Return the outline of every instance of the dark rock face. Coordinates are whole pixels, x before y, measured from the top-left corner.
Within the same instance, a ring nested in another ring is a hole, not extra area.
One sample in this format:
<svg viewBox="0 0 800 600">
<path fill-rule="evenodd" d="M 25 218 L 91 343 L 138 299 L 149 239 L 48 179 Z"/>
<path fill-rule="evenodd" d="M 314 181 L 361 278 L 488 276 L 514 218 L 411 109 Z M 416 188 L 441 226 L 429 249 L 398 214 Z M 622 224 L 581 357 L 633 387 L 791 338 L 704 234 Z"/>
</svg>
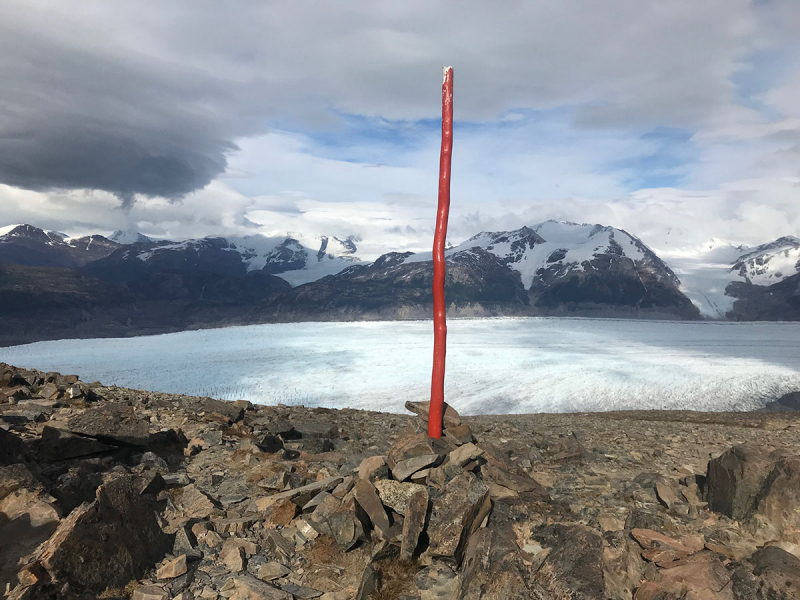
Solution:
<svg viewBox="0 0 800 600">
<path fill-rule="evenodd" d="M 106 257 L 120 245 L 102 236 L 96 235 L 66 241 L 61 235 L 51 232 L 47 232 L 29 225 L 21 225 L 0 237 L 0 264 L 11 264 L 40 267 L 78 268 L 92 261 Z"/>
<path fill-rule="evenodd" d="M 729 319 L 739 321 L 756 321 L 779 320 L 795 321 L 800 320 L 800 272 L 770 286 L 755 285 L 748 282 L 732 282 L 726 289 L 726 294 L 736 298 L 732 309 L 726 315 Z"/>
<path fill-rule="evenodd" d="M 140 577 L 146 569 L 161 559 L 173 547 L 170 537 L 163 533 L 156 520 L 154 507 L 139 492 L 136 477 L 122 475 L 99 487 L 95 502 L 76 508 L 61 523 L 42 551 L 39 561 L 55 582 L 67 582 L 79 589 L 100 592 L 111 586 L 123 586 L 132 579 Z"/>
<path fill-rule="evenodd" d="M 757 499 L 769 475 L 772 463 L 768 454 L 758 448 L 747 445 L 735 446 L 717 458 L 709 462 L 707 476 L 707 498 L 711 509 L 738 520 L 744 520 L 753 510 Z"/>
<path fill-rule="evenodd" d="M 753 446 L 741 445 L 733 448 L 708 464 L 707 496 L 710 508 L 737 520 L 757 522 L 760 527 L 769 529 L 779 535 L 800 525 L 800 516 L 796 508 L 800 499 L 800 459 L 795 456 L 789 456 L 778 453 L 769 454 Z"/>
<path fill-rule="evenodd" d="M 266 319 L 306 318 L 312 315 L 324 314 L 329 318 L 353 318 L 359 315 L 367 317 L 414 315 L 422 316 L 430 313 L 432 298 L 433 262 L 398 263 L 399 255 L 395 254 L 383 256 L 371 265 L 355 265 L 335 275 L 297 287 L 273 302 L 262 307 L 259 313 Z M 507 268 L 502 259 L 482 249 L 475 249 L 448 256 L 445 289 L 448 304 L 456 307 L 509 305 L 522 308 L 528 305 L 527 295 L 517 273 Z"/>
</svg>

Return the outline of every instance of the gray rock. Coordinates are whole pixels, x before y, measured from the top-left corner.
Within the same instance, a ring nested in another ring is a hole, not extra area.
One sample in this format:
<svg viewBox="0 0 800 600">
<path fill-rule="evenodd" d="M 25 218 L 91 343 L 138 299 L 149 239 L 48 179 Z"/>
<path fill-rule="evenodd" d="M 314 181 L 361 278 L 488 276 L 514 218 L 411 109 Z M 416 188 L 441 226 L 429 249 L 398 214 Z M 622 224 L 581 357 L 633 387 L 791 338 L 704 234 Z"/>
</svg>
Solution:
<svg viewBox="0 0 800 600">
<path fill-rule="evenodd" d="M 427 489 L 423 489 L 414 493 L 408 501 L 403 524 L 401 550 L 401 556 L 409 560 L 416 552 L 419 542 L 420 537 L 425 528 L 427 517 L 429 501 Z"/>
<path fill-rule="evenodd" d="M 172 548 L 172 539 L 161 530 L 156 520 L 154 506 L 137 493 L 139 485 L 135 476 L 119 476 L 98 488 L 96 500 L 90 504 L 84 504 L 72 511 L 68 517 L 62 520 L 57 529 L 42 549 L 39 560 L 53 580 L 68 583 L 76 588 L 99 593 L 111 585 L 121 587 L 131 580 L 139 578 Z"/>
<path fill-rule="evenodd" d="M 467 472 L 451 480 L 442 490 L 441 494 L 433 499 L 431 513 L 427 529 L 429 540 L 428 551 L 432 558 L 460 564 L 465 544 L 469 536 L 480 524 L 491 508 L 491 503 L 488 486 L 473 475 Z"/>
</svg>

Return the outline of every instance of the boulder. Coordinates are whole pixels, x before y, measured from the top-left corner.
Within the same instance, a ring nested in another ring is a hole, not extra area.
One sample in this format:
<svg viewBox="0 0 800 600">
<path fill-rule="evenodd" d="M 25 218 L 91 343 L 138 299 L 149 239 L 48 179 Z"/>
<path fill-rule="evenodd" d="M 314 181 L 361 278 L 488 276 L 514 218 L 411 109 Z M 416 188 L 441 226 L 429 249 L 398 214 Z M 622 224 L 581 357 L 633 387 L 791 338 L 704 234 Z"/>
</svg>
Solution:
<svg viewBox="0 0 800 600">
<path fill-rule="evenodd" d="M 77 508 L 66 518 L 62 520 L 55 532 L 41 550 L 39 561 L 54 581 L 68 583 L 75 588 L 99 593 L 110 586 L 122 587 L 131 580 L 139 578 L 172 548 L 172 539 L 159 528 L 154 506 L 138 493 L 139 483 L 135 476 L 121 475 L 98 487 L 95 501 Z"/>
<path fill-rule="evenodd" d="M 202 409 L 204 413 L 214 413 L 222 415 L 232 422 L 236 422 L 240 421 L 244 418 L 245 410 L 241 405 L 238 406 L 234 403 L 210 398 L 206 398 L 203 400 Z"/>
<path fill-rule="evenodd" d="M 39 459 L 46 462 L 54 462 L 103 454 L 118 450 L 118 446 L 105 443 L 96 439 L 79 435 L 49 426 L 45 426 L 37 443 Z"/>
<path fill-rule="evenodd" d="M 733 447 L 717 458 L 709 461 L 707 472 L 707 499 L 710 509 L 726 515 L 735 520 L 745 520 L 753 510 L 757 498 L 771 470 L 772 460 L 767 452 L 751 444 L 744 444 Z"/>
<path fill-rule="evenodd" d="M 149 422 L 143 417 L 137 414 L 133 407 L 117 404 L 108 404 L 104 406 L 90 408 L 82 413 L 71 418 L 67 423 L 67 429 L 72 432 L 87 437 L 91 437 L 111 445 L 143 447 L 147 446 L 149 441 Z"/>
<path fill-rule="evenodd" d="M 786 529 L 800 529 L 800 458 L 776 453 L 769 454 L 752 445 L 740 445 L 729 450 L 708 463 L 707 496 L 710 508 L 739 521 L 750 522 L 757 526 L 766 537 L 779 537 Z"/>
<path fill-rule="evenodd" d="M 442 490 L 440 495 L 433 499 L 431 512 L 427 529 L 429 540 L 428 551 L 433 559 L 439 559 L 459 565 L 462 559 L 464 547 L 470 534 L 478 528 L 491 509 L 491 503 L 488 486 L 469 472 L 465 472 L 450 481 Z"/>
</svg>

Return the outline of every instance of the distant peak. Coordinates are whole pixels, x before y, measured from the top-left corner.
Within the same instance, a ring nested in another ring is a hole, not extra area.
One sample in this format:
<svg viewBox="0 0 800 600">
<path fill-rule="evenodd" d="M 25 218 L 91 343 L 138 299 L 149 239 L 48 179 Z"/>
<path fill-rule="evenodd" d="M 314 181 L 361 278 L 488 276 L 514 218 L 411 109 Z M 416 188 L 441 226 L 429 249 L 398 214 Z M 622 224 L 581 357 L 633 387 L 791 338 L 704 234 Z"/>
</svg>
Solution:
<svg viewBox="0 0 800 600">
<path fill-rule="evenodd" d="M 119 244 L 126 245 L 141 243 L 149 243 L 154 241 L 150 238 L 133 229 L 130 229 L 125 231 L 121 230 L 115 231 L 108 239 Z"/>
</svg>

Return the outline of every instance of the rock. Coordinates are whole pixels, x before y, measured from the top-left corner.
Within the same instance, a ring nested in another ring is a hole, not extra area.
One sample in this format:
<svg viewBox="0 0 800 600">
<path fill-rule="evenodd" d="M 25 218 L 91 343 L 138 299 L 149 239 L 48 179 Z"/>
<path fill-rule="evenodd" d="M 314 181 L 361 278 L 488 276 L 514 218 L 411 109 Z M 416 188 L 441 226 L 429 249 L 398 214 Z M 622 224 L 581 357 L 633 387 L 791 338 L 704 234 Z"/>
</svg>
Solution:
<svg viewBox="0 0 800 600">
<path fill-rule="evenodd" d="M 444 430 L 444 435 L 446 439 L 456 445 L 460 445 L 470 443 L 475 441 L 475 439 L 470 428 L 467 424 L 464 424 L 453 427 L 449 427 Z"/>
<path fill-rule="evenodd" d="M 439 562 L 435 562 L 434 564 L 419 571 L 414 578 L 415 585 L 420 592 L 420 600 L 458 600 L 460 589 L 460 579 L 458 575 L 449 565 Z"/>
<path fill-rule="evenodd" d="M 292 595 L 267 583 L 261 581 L 251 576 L 238 576 L 233 578 L 235 593 L 230 598 L 230 600 L 293 600 Z"/>
<path fill-rule="evenodd" d="M 168 562 L 158 569 L 156 574 L 158 579 L 172 579 L 180 576 L 186 573 L 188 569 L 187 562 L 187 556 L 184 554 Z"/>
<path fill-rule="evenodd" d="M 750 559 L 752 566 L 752 572 L 742 564 L 732 575 L 734 597 L 738 600 L 743 600 L 751 598 L 766 598 L 772 600 L 796 600 L 800 586 L 800 559 L 777 547 L 767 547 L 756 551 Z"/>
<path fill-rule="evenodd" d="M 407 459 L 424 455 L 439 455 L 443 458 L 453 449 L 446 441 L 438 439 L 429 438 L 426 433 L 408 434 L 400 439 L 392 446 L 386 456 L 386 461 L 390 469 L 394 470 L 396 464 Z"/>
<path fill-rule="evenodd" d="M 533 534 L 533 538 L 545 548 L 550 548 L 549 552 L 533 578 L 534 583 L 555 598 L 575 598 L 605 600 L 605 593 L 603 571 L 603 545 L 601 537 L 589 528 L 579 525 L 568 525 L 557 524 L 540 526 Z"/>
<path fill-rule="evenodd" d="M 182 473 L 171 473 L 163 474 L 162 477 L 164 480 L 166 488 L 172 488 L 188 486 L 191 482 L 191 481 L 186 473 L 180 472 Z"/>
<path fill-rule="evenodd" d="M 766 452 L 754 446 L 745 444 L 733 447 L 717 458 L 709 461 L 707 473 L 707 498 L 710 509 L 728 516 L 736 520 L 745 520 L 753 510 L 756 498 L 761 491 L 771 469 L 772 461 Z"/>
<path fill-rule="evenodd" d="M 294 501 L 298 505 L 302 506 L 309 502 L 314 496 L 323 491 L 329 491 L 342 482 L 342 477 L 334 476 L 293 489 L 287 490 L 271 496 L 262 497 L 255 500 L 250 509 L 254 512 L 262 512 L 280 500 L 287 499 Z"/>
<path fill-rule="evenodd" d="M 229 572 L 236 573 L 243 571 L 246 566 L 246 559 L 244 549 L 240 546 L 234 544 L 223 549 L 220 553 L 219 558 Z"/>
<path fill-rule="evenodd" d="M 576 461 L 585 460 L 588 456 L 588 452 L 578 439 L 571 435 L 560 438 L 556 446 L 550 450 L 553 452 L 552 460 L 556 461 Z"/>
<path fill-rule="evenodd" d="M 240 421 L 244 418 L 245 409 L 241 405 L 237 406 L 235 403 L 208 398 L 204 398 L 202 406 L 202 410 L 207 413 L 216 413 L 224 416 L 233 423 Z"/>
<path fill-rule="evenodd" d="M 403 481 L 410 477 L 415 473 L 423 469 L 434 466 L 443 460 L 442 455 L 434 454 L 426 454 L 399 461 L 392 469 L 392 476 L 399 481 Z"/>
<path fill-rule="evenodd" d="M 268 434 L 260 439 L 256 444 L 261 451 L 268 453 L 274 453 L 282 451 L 284 448 L 284 442 L 278 435 Z"/>
<path fill-rule="evenodd" d="M 488 486 L 470 473 L 463 473 L 446 484 L 439 496 L 433 499 L 428 528 L 429 544 L 428 551 L 432 558 L 460 564 L 464 547 L 469 536 L 481 523 L 491 509 L 491 503 Z"/>
<path fill-rule="evenodd" d="M 159 561 L 172 546 L 172 540 L 160 528 L 155 516 L 154 507 L 138 493 L 137 479 L 133 476 L 118 476 L 98 488 L 95 502 L 84 504 L 72 511 L 68 517 L 62 520 L 55 532 L 41 550 L 39 560 L 53 580 L 68 583 L 78 589 L 100 592 L 110 586 L 124 586 L 128 581 L 141 577 L 144 571 Z"/>
<path fill-rule="evenodd" d="M 59 395 L 60 391 L 56 385 L 52 383 L 47 383 L 38 390 L 37 395 L 39 397 L 48 400 L 56 398 Z"/>
<path fill-rule="evenodd" d="M 265 537 L 267 547 L 276 555 L 286 560 L 295 554 L 295 545 L 277 531 L 273 530 L 267 530 L 264 537 Z"/>
<path fill-rule="evenodd" d="M 108 444 L 94 439 L 81 436 L 49 426 L 44 426 L 42 435 L 37 444 L 39 458 L 44 461 L 54 462 L 102 454 L 117 450 L 117 446 Z"/>
<path fill-rule="evenodd" d="M 429 417 L 430 401 L 420 401 L 418 402 L 410 401 L 405 402 L 405 408 L 414 413 L 424 422 L 426 429 Z M 460 426 L 461 422 L 459 414 L 453 407 L 444 402 L 443 429 Z"/>
<path fill-rule="evenodd" d="M 382 503 L 374 486 L 367 479 L 360 479 L 356 484 L 354 488 L 354 498 L 367 515 L 374 528 L 380 532 L 383 539 L 388 539 L 391 537 L 389 520 Z"/>
<path fill-rule="evenodd" d="M 429 499 L 427 489 L 423 488 L 416 492 L 409 498 L 406 509 L 402 532 L 401 555 L 403 558 L 410 559 L 415 553 L 419 544 L 419 539 L 425 528 L 427 518 Z"/>
<path fill-rule="evenodd" d="M 373 564 L 369 563 L 365 568 L 354 600 L 369 600 L 372 595 L 380 589 L 382 577 L 380 572 Z"/>
<path fill-rule="evenodd" d="M 131 600 L 170 600 L 170 594 L 163 589 L 157 586 L 150 585 L 138 588 L 134 591 L 131 597 Z"/>
<path fill-rule="evenodd" d="M 273 561 L 261 565 L 258 569 L 257 573 L 257 577 L 265 581 L 271 581 L 287 575 L 290 571 L 288 568 L 277 562 Z"/>
<path fill-rule="evenodd" d="M 4 466 L 0 466 L 0 501 L 13 492 L 21 488 L 25 488 L 33 490 L 43 487 L 42 485 L 31 472 L 26 465 L 20 463 Z"/>
<path fill-rule="evenodd" d="M 84 412 L 69 419 L 66 426 L 70 432 L 97 439 L 108 444 L 120 446 L 133 446 L 144 447 L 148 445 L 149 439 L 149 424 L 144 418 L 137 415 L 133 407 L 117 404 L 108 404 L 104 406 L 90 408 Z"/>
<path fill-rule="evenodd" d="M 665 591 L 675 594 L 679 597 L 685 594 L 690 598 L 717 600 L 733 600 L 733 593 L 729 583 L 731 578 L 723 564 L 717 560 L 692 562 L 659 571 L 657 582 Z"/>
<path fill-rule="evenodd" d="M 388 474 L 388 468 L 386 464 L 386 460 L 384 456 L 372 456 L 364 459 L 358 467 L 358 477 L 361 479 L 368 479 L 373 482 L 376 478 L 385 478 Z"/>
<path fill-rule="evenodd" d="M 206 494 L 199 490 L 195 484 L 190 484 L 180 488 L 176 488 L 173 493 L 176 505 L 186 519 L 203 519 L 209 517 L 212 513 L 214 509 L 214 505 Z"/>
<path fill-rule="evenodd" d="M 457 465 L 462 467 L 471 461 L 483 455 L 483 450 L 473 443 L 470 442 L 460 446 L 449 453 L 448 458 L 448 463 Z"/>
<path fill-rule="evenodd" d="M 413 495 L 421 491 L 425 493 L 427 499 L 427 490 L 425 486 L 412 483 L 405 483 L 392 480 L 376 480 L 374 485 L 383 504 L 401 515 L 405 515 L 407 506 L 410 499 Z"/>
<path fill-rule="evenodd" d="M 488 464 L 481 469 L 484 480 L 511 490 L 521 497 L 528 500 L 535 501 L 548 502 L 550 498 L 548 493 L 538 482 L 528 475 L 513 473 L 510 469 L 506 470 L 494 464 Z"/>
<path fill-rule="evenodd" d="M 665 508 L 669 509 L 678 502 L 677 496 L 672 488 L 664 482 L 660 481 L 655 483 L 655 491 L 659 501 Z"/>
<path fill-rule="evenodd" d="M 288 526 L 294 519 L 298 513 L 299 510 L 297 505 L 292 500 L 285 498 L 276 502 L 270 507 L 268 515 L 266 519 L 267 523 L 274 525 Z"/>
<path fill-rule="evenodd" d="M 0 465 L 7 465 L 21 462 L 23 459 L 23 450 L 24 446 L 20 437 L 13 433 L 0 428 Z"/>
<path fill-rule="evenodd" d="M 709 462 L 707 488 L 709 507 L 734 519 L 755 523 L 767 537 L 780 537 L 785 530 L 800 528 L 800 513 L 796 509 L 797 499 L 800 495 L 800 459 L 778 453 L 767 454 L 754 446 L 741 445 L 735 447 Z"/>
<path fill-rule="evenodd" d="M 632 529 L 631 536 L 645 549 L 670 549 L 682 554 L 690 555 L 700 551 L 705 547 L 705 541 L 702 535 L 692 536 L 687 536 L 680 541 L 652 530 L 644 529 Z"/>
</svg>

